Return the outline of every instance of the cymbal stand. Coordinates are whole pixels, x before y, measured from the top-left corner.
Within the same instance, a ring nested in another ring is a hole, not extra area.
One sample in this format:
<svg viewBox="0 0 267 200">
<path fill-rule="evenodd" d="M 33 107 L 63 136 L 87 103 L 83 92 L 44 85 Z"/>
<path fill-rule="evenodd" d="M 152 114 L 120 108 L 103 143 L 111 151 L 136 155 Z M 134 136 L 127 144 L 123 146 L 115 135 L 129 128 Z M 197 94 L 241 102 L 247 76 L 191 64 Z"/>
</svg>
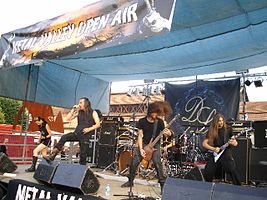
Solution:
<svg viewBox="0 0 267 200">
<path fill-rule="evenodd" d="M 192 150 L 188 152 L 188 157 L 187 155 L 188 160 L 192 162 L 196 162 L 199 161 L 199 157 L 201 160 L 205 160 L 204 156 L 202 155 L 201 151 L 197 145 L 196 146 L 197 142 L 197 134 L 199 134 L 203 128 L 202 129 L 194 131 L 192 135 Z"/>
</svg>

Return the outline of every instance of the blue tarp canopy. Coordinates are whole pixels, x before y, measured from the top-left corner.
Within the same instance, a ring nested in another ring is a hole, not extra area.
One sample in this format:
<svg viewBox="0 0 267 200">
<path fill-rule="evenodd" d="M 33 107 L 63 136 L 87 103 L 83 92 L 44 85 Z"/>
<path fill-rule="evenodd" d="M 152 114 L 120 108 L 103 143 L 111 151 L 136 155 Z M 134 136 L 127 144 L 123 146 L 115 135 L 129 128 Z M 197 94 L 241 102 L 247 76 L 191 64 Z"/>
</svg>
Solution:
<svg viewBox="0 0 267 200">
<path fill-rule="evenodd" d="M 61 104 L 65 106 L 69 106 L 80 96 L 90 94 L 92 98 L 99 99 L 93 102 L 96 107 L 99 103 L 101 98 L 108 98 L 109 86 L 109 82 L 125 80 L 144 79 L 154 79 L 178 77 L 207 74 L 218 72 L 237 71 L 242 71 L 251 68 L 263 66 L 267 64 L 267 0 L 225 0 L 221 1 L 207 0 L 176 0 L 171 31 L 161 35 L 154 36 L 149 38 L 97 50 L 88 50 L 74 55 L 46 61 L 44 65 L 33 70 L 41 70 L 37 82 L 33 79 L 31 86 L 36 88 L 29 93 L 29 99 L 34 101 L 47 102 L 52 98 L 51 103 L 56 105 Z M 14 86 L 13 80 L 8 77 L 5 83 L 9 85 L 9 89 L 0 88 L 1 95 L 6 96 L 13 96 Z M 12 71 L 1 72 L 1 77 L 6 76 L 6 73 L 14 74 L 19 73 L 27 73 L 28 66 L 13 68 Z M 66 93 L 72 96 L 66 101 Z M 1 79 L 1 87 L 3 86 L 2 77 Z M 24 95 L 19 93 L 18 98 Z M 103 110 L 107 110 L 106 106 Z"/>
<path fill-rule="evenodd" d="M 91 52 L 86 52 L 60 59 L 51 61 L 51 63 L 77 70 L 106 81 L 114 81 L 140 79 L 153 79 L 179 77 L 215 73 L 217 72 L 240 71 L 251 68 L 267 65 L 267 0 L 226 0 L 222 1 L 206 0 L 178 0 L 176 3 L 172 28 L 169 33 L 139 41 Z"/>
</svg>

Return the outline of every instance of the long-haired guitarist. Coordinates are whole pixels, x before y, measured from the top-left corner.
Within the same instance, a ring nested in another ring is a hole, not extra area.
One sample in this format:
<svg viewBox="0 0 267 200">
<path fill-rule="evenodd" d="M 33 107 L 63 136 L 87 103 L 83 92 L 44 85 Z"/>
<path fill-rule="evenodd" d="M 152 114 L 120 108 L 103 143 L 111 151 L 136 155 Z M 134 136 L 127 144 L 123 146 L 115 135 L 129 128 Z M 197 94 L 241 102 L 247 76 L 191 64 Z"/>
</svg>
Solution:
<svg viewBox="0 0 267 200">
<path fill-rule="evenodd" d="M 219 147 L 221 147 L 228 142 L 230 147 L 231 146 L 237 146 L 238 144 L 235 138 L 233 137 L 232 128 L 226 125 L 225 119 L 223 115 L 217 113 L 214 117 L 212 122 L 211 122 L 209 130 L 203 142 L 203 147 L 210 151 L 214 152 L 214 155 L 217 155 L 223 150 Z M 205 167 L 204 176 L 206 181 L 210 182 L 213 180 L 216 170 L 220 167 L 222 167 L 225 171 L 231 175 L 233 182 L 233 184 L 237 185 L 241 185 L 236 168 L 236 165 L 231 152 L 231 148 L 227 147 L 229 148 L 226 148 L 217 161 L 215 161 L 214 157 L 211 157 Z"/>
<path fill-rule="evenodd" d="M 164 121 L 158 116 L 165 110 L 166 112 L 166 108 L 161 107 L 166 105 L 159 102 L 155 102 L 150 104 L 147 112 L 147 116 L 139 120 L 137 128 L 138 128 L 138 147 L 134 148 L 134 156 L 131 162 L 129 172 L 128 182 L 124 183 L 121 187 L 128 187 L 133 186 L 133 182 L 135 177 L 135 172 L 138 166 L 142 160 L 152 156 L 152 160 L 157 173 L 157 177 L 159 181 L 162 190 L 166 178 L 163 173 L 162 163 L 160 157 L 160 140 L 150 149 L 154 149 L 152 153 L 147 151 L 146 150 L 147 145 L 151 144 L 154 139 L 158 136 L 163 133 L 167 137 L 172 135 L 171 131 L 165 127 Z"/>
</svg>

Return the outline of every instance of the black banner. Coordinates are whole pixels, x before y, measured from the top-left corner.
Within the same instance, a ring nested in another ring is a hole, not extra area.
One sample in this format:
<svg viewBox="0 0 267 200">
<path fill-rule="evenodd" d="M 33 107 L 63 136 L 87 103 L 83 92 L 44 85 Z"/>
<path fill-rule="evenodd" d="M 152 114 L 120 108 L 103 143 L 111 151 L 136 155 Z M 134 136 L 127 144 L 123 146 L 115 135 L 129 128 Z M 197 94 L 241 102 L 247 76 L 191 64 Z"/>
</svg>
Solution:
<svg viewBox="0 0 267 200">
<path fill-rule="evenodd" d="M 193 83 L 187 84 L 181 84 L 177 85 L 171 84 L 166 83 L 165 87 L 166 93 L 165 98 L 171 105 L 173 109 L 175 114 L 180 112 L 181 116 L 181 120 L 178 125 L 177 123 L 174 131 L 180 133 L 188 126 L 196 127 L 200 127 L 202 126 L 207 127 L 210 123 L 217 112 L 223 114 L 226 120 L 231 118 L 235 119 L 239 119 L 240 85 L 240 79 L 231 79 L 233 80 L 211 81 L 206 81 L 200 80 Z"/>
<path fill-rule="evenodd" d="M 7 198 L 5 199 L 14 200 L 29 200 L 40 199 L 61 200 L 96 200 L 103 199 L 89 195 L 80 195 L 69 192 L 58 190 L 42 185 L 18 179 L 9 180 Z"/>
</svg>

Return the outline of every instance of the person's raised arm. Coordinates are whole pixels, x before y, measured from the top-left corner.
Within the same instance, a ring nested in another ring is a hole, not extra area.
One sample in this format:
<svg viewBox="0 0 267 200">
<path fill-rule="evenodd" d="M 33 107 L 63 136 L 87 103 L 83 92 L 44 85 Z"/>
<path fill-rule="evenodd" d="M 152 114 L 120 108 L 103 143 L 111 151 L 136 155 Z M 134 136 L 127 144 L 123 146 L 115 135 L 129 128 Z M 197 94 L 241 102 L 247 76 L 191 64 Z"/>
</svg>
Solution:
<svg viewBox="0 0 267 200">
<path fill-rule="evenodd" d="M 72 120 L 78 116 L 78 112 L 79 110 L 78 111 L 79 105 L 74 105 L 68 114 L 67 113 L 66 119 L 67 121 L 71 121 Z"/>
</svg>

